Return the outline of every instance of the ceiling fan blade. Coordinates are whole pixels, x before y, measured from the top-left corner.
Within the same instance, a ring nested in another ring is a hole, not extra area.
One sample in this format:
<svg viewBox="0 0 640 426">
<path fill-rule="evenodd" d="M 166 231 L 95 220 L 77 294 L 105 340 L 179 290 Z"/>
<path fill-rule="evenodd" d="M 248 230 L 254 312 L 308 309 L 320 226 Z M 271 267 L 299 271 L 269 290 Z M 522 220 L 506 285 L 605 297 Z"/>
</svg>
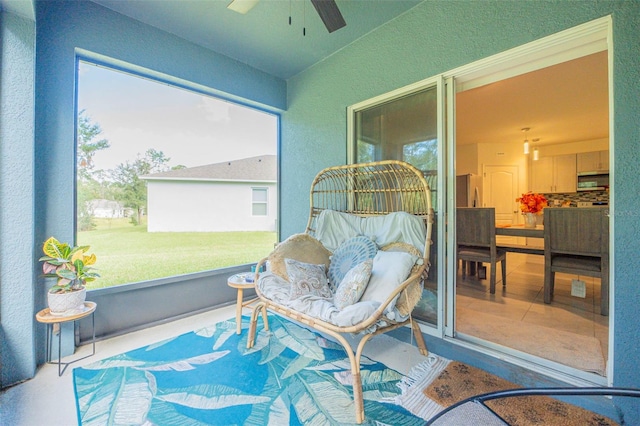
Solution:
<svg viewBox="0 0 640 426">
<path fill-rule="evenodd" d="M 329 33 L 331 33 L 347 25 L 346 23 L 335 1 L 336 0 L 311 0 L 313 5 L 327 29 Z"/>
</svg>

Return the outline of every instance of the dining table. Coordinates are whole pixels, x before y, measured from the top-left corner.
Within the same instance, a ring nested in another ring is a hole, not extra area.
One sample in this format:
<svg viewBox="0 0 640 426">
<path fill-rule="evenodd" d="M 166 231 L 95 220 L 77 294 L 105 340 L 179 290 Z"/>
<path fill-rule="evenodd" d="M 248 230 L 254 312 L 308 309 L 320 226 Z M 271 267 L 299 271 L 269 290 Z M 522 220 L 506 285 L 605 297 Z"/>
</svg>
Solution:
<svg viewBox="0 0 640 426">
<path fill-rule="evenodd" d="M 538 225 L 534 228 L 526 228 L 523 224 L 511 225 L 500 225 L 496 224 L 495 229 L 495 234 L 498 235 L 516 237 L 539 238 L 544 238 L 544 225 Z M 496 246 L 500 249 L 510 252 L 514 252 L 527 254 L 544 255 L 544 247 L 539 247 L 530 245 L 508 244 L 499 244 Z"/>
<path fill-rule="evenodd" d="M 495 231 L 496 235 L 500 235 L 520 237 L 539 238 L 544 238 L 544 225 L 538 225 L 534 228 L 527 228 L 520 224 L 521 225 L 496 225 Z"/>
<path fill-rule="evenodd" d="M 544 225 L 538 225 L 534 228 L 527 228 L 522 224 L 511 225 L 495 224 L 495 234 L 499 235 L 515 237 L 544 238 Z M 497 248 L 505 251 L 518 253 L 540 255 L 544 255 L 544 248 L 542 247 L 514 244 L 504 244 L 498 243 Z M 469 275 L 474 276 L 481 265 L 480 262 L 477 266 L 475 262 L 471 262 L 469 266 Z"/>
</svg>

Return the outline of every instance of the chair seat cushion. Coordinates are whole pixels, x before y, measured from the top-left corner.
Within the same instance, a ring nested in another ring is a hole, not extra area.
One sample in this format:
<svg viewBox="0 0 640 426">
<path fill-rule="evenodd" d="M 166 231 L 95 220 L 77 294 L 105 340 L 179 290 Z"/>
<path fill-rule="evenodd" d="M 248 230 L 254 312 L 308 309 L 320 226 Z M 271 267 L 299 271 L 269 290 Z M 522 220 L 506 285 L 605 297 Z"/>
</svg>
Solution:
<svg viewBox="0 0 640 426">
<path fill-rule="evenodd" d="M 379 307 L 380 303 L 371 301 L 367 302 L 357 302 L 340 310 L 334 305 L 332 299 L 324 298 L 308 293 L 294 299 L 290 299 L 290 292 L 291 284 L 279 276 L 268 271 L 261 273 L 256 285 L 264 297 L 277 303 L 290 308 L 298 312 L 303 313 L 338 326 L 345 327 L 356 325 L 366 320 L 372 316 Z"/>
<path fill-rule="evenodd" d="M 478 247 L 463 246 L 458 249 L 458 256 L 464 258 L 483 258 L 490 259 L 491 254 L 490 253 L 490 248 Z M 496 253 L 497 258 L 499 258 L 506 254 L 506 251 L 498 249 Z"/>
<path fill-rule="evenodd" d="M 552 267 L 568 268 L 587 271 L 597 272 L 601 272 L 601 259 L 592 257 L 568 255 L 557 255 L 552 257 L 551 264 Z"/>
<path fill-rule="evenodd" d="M 461 247 L 458 251 L 458 255 L 464 257 L 490 257 L 490 249 L 488 248 Z"/>
</svg>

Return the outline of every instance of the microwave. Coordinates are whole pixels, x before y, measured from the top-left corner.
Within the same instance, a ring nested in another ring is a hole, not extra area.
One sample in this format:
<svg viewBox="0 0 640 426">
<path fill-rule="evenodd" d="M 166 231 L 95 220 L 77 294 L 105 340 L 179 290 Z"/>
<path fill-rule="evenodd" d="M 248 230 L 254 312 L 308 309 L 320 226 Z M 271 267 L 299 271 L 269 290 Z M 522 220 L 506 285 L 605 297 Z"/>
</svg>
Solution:
<svg viewBox="0 0 640 426">
<path fill-rule="evenodd" d="M 589 191 L 604 190 L 608 189 L 609 185 L 609 173 L 588 172 L 584 173 L 578 173 L 577 180 L 577 191 Z"/>
</svg>

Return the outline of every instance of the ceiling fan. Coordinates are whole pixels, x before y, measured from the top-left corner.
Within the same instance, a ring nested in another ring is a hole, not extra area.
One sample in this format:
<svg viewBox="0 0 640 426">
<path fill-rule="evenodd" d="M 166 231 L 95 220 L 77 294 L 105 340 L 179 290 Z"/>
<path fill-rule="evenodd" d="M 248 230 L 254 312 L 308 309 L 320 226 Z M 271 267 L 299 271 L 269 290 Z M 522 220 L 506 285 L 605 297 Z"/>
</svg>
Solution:
<svg viewBox="0 0 640 426">
<path fill-rule="evenodd" d="M 310 0 L 324 24 L 330 34 L 331 33 L 347 25 L 346 23 L 335 1 L 336 0 Z M 227 8 L 242 14 L 246 14 L 250 10 L 257 4 L 259 0 L 232 0 Z"/>
</svg>

